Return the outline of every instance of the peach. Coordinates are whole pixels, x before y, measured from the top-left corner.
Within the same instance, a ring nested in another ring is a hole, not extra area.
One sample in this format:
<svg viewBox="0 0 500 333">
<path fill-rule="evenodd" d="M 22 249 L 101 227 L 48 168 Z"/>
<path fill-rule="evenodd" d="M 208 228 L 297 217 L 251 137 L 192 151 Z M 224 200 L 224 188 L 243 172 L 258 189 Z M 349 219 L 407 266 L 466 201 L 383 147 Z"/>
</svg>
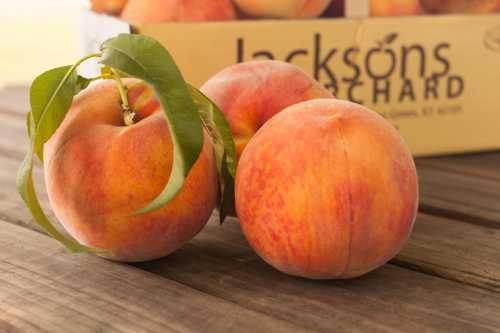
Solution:
<svg viewBox="0 0 500 333">
<path fill-rule="evenodd" d="M 275 0 L 271 1 L 267 0 L 234 0 L 234 2 L 243 13 L 252 17 L 259 18 L 311 18 L 320 16 L 327 8 L 330 4 L 332 0 Z"/>
<path fill-rule="evenodd" d="M 264 61 L 252 61 L 231 66 L 223 70 L 211 78 L 202 86 L 201 91 L 216 103 L 224 113 L 230 125 L 239 157 L 248 142 L 259 128 L 268 120 L 283 109 L 294 104 L 304 101 L 317 98 L 333 98 L 332 94 L 319 83 L 298 67 L 285 62 L 270 60 Z"/>
<path fill-rule="evenodd" d="M 379 115 L 357 104 L 333 99 L 318 99 L 293 105 L 269 120 L 258 132 L 250 142 L 241 157 L 236 178 L 236 207 L 242 229 L 249 243 L 264 260 L 282 272 L 297 276 L 318 279 L 358 277 L 382 265 L 395 256 L 408 238 L 415 220 L 418 203 L 418 190 L 416 168 L 410 152 L 395 128 Z"/>
<path fill-rule="evenodd" d="M 97 12 L 102 13 L 113 15 L 119 15 L 122 11 L 126 4 L 127 4 L 128 0 L 91 0 L 91 9 Z"/>
<path fill-rule="evenodd" d="M 435 14 L 454 13 L 492 13 L 500 10 L 500 0 L 420 0 L 421 3 L 426 12 Z"/>
<path fill-rule="evenodd" d="M 206 133 L 202 152 L 186 180 L 185 185 L 177 196 L 166 206 L 158 210 L 144 215 L 132 216 L 132 213 L 144 207 L 162 191 L 170 174 L 172 163 L 173 147 L 165 117 L 150 87 L 139 81 L 128 80 L 131 107 L 138 115 L 136 122 L 128 127 L 124 125 L 120 98 L 114 81 L 107 81 L 94 85 L 78 95 L 61 125 L 51 139 L 46 143 L 44 157 L 45 179 L 51 207 L 67 231 L 83 245 L 104 249 L 103 256 L 115 260 L 134 262 L 155 259 L 173 252 L 197 234 L 207 222 L 215 206 L 217 198 L 217 174 L 212 143 Z"/>
<path fill-rule="evenodd" d="M 370 0 L 370 16 L 403 16 L 418 15 L 423 13 L 422 8 L 420 4 L 419 0 Z"/>
<path fill-rule="evenodd" d="M 122 13 L 122 18 L 127 21 L 137 24 L 158 23 L 174 21 L 213 21 L 232 20 L 236 18 L 235 10 L 231 0 L 212 0 L 208 1 L 202 0 L 130 0 Z"/>
</svg>

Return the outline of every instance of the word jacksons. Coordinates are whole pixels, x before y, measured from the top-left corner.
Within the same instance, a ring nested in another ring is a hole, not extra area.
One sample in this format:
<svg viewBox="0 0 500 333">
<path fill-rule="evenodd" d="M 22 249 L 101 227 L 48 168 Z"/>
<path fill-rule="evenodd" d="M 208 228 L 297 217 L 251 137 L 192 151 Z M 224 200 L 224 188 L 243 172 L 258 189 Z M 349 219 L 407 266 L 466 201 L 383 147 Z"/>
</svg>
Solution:
<svg viewBox="0 0 500 333">
<path fill-rule="evenodd" d="M 373 104 L 413 102 L 417 100 L 450 100 L 459 98 L 465 93 L 466 82 L 463 76 L 454 73 L 449 55 L 452 46 L 446 42 L 437 43 L 430 48 L 417 43 L 394 45 L 399 34 L 392 33 L 366 50 L 354 45 L 344 49 L 338 48 L 325 48 L 321 33 L 317 33 L 313 35 L 312 47 L 293 49 L 282 59 L 278 59 L 272 51 L 264 49 L 249 50 L 244 38 L 237 39 L 236 46 L 236 59 L 238 63 L 250 60 L 282 60 L 292 63 L 300 59 L 305 58 L 312 62 L 311 72 L 314 78 L 321 82 L 338 97 L 347 99 L 360 104 Z"/>
</svg>

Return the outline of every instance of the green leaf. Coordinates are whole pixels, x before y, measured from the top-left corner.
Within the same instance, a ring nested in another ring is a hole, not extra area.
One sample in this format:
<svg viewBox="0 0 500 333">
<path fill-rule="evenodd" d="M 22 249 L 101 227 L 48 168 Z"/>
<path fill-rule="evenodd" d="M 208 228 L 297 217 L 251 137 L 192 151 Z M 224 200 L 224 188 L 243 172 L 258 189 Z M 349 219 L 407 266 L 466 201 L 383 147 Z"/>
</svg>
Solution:
<svg viewBox="0 0 500 333">
<path fill-rule="evenodd" d="M 185 179 L 198 158 L 203 146 L 203 135 L 202 124 L 195 105 L 183 77 L 173 59 L 166 49 L 157 41 L 146 36 L 126 34 L 122 34 L 117 37 L 110 39 L 103 44 L 101 49 L 103 53 L 101 63 L 120 71 L 128 75 L 145 81 L 151 85 L 159 99 L 167 119 L 174 148 L 174 154 L 171 175 L 162 193 L 146 207 L 134 214 L 142 214 L 156 210 L 161 208 L 174 198 L 184 185 Z"/>
<path fill-rule="evenodd" d="M 42 161 L 43 159 L 43 145 L 47 142 L 57 129 L 70 108 L 74 95 L 87 87 L 90 81 L 76 74 L 76 67 L 89 56 L 81 60 L 75 65 L 56 68 L 43 73 L 35 79 L 31 87 L 30 94 L 31 111 L 28 115 L 26 124 L 30 141 L 29 150 L 17 174 L 17 188 L 19 193 L 29 209 L 35 220 L 49 235 L 60 242 L 73 252 L 98 252 L 98 250 L 86 247 L 60 233 L 46 216 L 38 200 L 33 181 L 33 159 L 35 152 Z"/>
<path fill-rule="evenodd" d="M 229 168 L 230 163 L 223 163 L 221 172 L 220 176 L 224 181 L 224 186 L 221 186 L 221 194 L 220 196 L 221 200 L 219 208 L 220 222 L 221 224 L 224 223 L 225 218 L 230 214 L 236 214 L 235 201 L 235 176 L 231 172 Z M 224 159 L 228 158 L 224 154 Z"/>
<path fill-rule="evenodd" d="M 219 181 L 221 202 L 219 207 L 221 223 L 223 223 L 228 213 L 234 212 L 234 182 L 237 166 L 237 158 L 235 145 L 229 125 L 224 115 L 215 103 L 197 89 L 190 85 L 191 94 L 196 104 L 204 126 L 207 130 L 212 139 L 214 145 L 219 175 Z"/>
<path fill-rule="evenodd" d="M 65 66 L 50 70 L 37 77 L 32 84 L 30 94 L 31 111 L 35 126 L 34 137 L 34 150 L 38 157 L 43 161 L 43 145 L 49 140 L 64 118 L 71 105 L 74 95 L 89 84 L 88 80 L 78 75 L 75 70 L 75 66 Z"/>
<path fill-rule="evenodd" d="M 386 44 L 390 44 L 394 42 L 398 37 L 399 36 L 398 33 L 391 33 L 389 34 L 385 37 L 384 42 Z"/>
<path fill-rule="evenodd" d="M 112 68 L 108 66 L 102 66 L 101 69 L 101 75 L 106 76 L 112 76 L 114 75 L 113 70 L 118 73 L 121 78 L 125 78 L 129 75 L 119 70 Z"/>
<path fill-rule="evenodd" d="M 75 95 L 86 89 L 92 81 L 92 80 L 86 78 L 78 75 L 77 77 L 77 81 L 74 94 Z"/>
<path fill-rule="evenodd" d="M 26 125 L 28 137 L 31 139 L 32 137 L 32 130 L 31 121 L 32 113 L 30 112 L 29 111 L 26 115 Z"/>
<path fill-rule="evenodd" d="M 62 235 L 52 224 L 44 213 L 36 195 L 36 191 L 34 186 L 32 173 L 33 167 L 33 160 L 35 144 L 34 143 L 34 139 L 30 134 L 30 144 L 29 149 L 23 162 L 22 163 L 17 176 L 17 188 L 19 193 L 29 209 L 36 222 L 44 229 L 46 233 L 66 246 L 70 251 L 80 253 L 94 253 L 99 252 L 99 250 L 86 247 L 79 244 L 75 241 Z M 29 116 L 27 124 L 30 133 L 35 133 L 36 130 L 31 112 Z"/>
</svg>

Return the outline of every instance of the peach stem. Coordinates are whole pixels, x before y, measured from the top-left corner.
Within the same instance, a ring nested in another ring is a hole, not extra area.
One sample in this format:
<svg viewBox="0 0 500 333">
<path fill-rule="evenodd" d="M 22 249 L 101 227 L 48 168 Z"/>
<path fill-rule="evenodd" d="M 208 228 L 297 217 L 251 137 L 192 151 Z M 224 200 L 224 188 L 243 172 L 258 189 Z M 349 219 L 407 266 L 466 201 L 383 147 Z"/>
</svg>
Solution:
<svg viewBox="0 0 500 333">
<path fill-rule="evenodd" d="M 117 85 L 122 102 L 123 113 L 123 117 L 124 123 L 126 126 L 130 126 L 134 124 L 134 119 L 136 115 L 131 109 L 129 104 L 128 97 L 128 89 L 123 83 L 119 74 L 115 69 L 111 69 L 114 78 L 117 84 Z"/>
</svg>

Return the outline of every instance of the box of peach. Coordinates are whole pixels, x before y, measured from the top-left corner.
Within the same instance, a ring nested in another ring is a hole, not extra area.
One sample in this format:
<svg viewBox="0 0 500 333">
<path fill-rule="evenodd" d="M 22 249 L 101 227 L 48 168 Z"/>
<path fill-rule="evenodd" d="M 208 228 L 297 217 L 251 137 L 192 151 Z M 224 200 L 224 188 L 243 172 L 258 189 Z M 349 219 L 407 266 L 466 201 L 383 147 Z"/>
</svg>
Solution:
<svg viewBox="0 0 500 333">
<path fill-rule="evenodd" d="M 339 99 L 354 101 L 380 113 L 398 129 L 416 156 L 479 151 L 500 148 L 500 104 L 497 97 L 500 84 L 500 13 L 500 0 L 450 1 L 424 0 L 361 0 L 357 1 L 299 0 L 264 1 L 254 0 L 183 1 L 169 0 L 139 0 L 119 1 L 93 0 L 92 9 L 85 11 L 83 17 L 83 36 L 86 54 L 96 51 L 105 40 L 123 32 L 131 32 L 151 37 L 161 42 L 173 56 L 187 81 L 209 93 L 209 86 L 217 82 L 221 84 L 234 84 L 233 94 L 238 94 L 241 85 L 251 88 L 266 72 L 265 63 L 226 69 L 243 62 L 277 60 L 298 66 L 309 76 L 320 82 L 322 87 Z M 267 87 L 276 89 L 284 95 L 294 95 L 286 90 L 290 77 L 285 74 L 279 77 L 280 83 L 266 82 Z M 225 108 L 228 102 L 217 96 L 208 96 Z M 87 72 L 97 71 L 96 63 L 85 66 Z M 256 87 L 255 93 L 263 94 Z"/>
</svg>

